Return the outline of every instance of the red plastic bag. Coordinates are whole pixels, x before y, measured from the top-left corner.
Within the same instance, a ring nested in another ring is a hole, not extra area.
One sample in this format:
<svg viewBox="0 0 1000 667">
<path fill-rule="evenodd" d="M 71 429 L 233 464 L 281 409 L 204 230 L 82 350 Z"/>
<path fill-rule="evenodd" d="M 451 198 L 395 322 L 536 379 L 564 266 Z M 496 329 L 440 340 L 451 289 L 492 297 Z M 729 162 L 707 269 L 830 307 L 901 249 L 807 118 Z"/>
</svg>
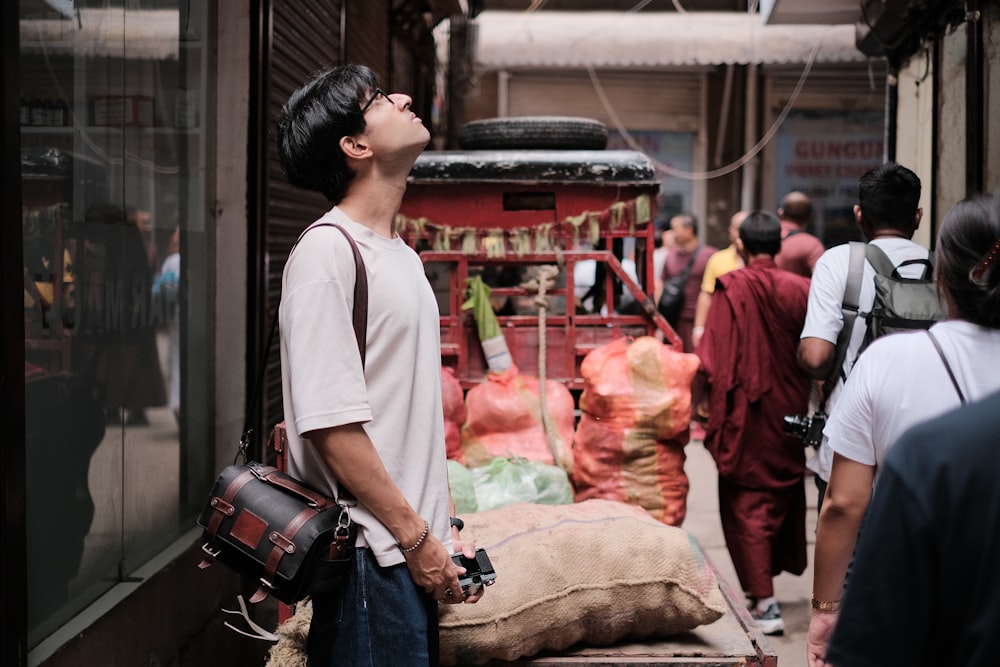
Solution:
<svg viewBox="0 0 1000 667">
<path fill-rule="evenodd" d="M 589 353 L 580 367 L 586 385 L 580 400 L 582 415 L 575 435 L 573 479 L 577 502 L 593 498 L 617 500 L 641 506 L 663 523 L 679 526 L 684 521 L 689 484 L 684 468 L 684 447 L 690 438 L 691 404 L 691 383 L 699 365 L 698 358 L 692 354 L 681 353 L 651 337 L 618 339 Z"/>
<path fill-rule="evenodd" d="M 467 414 L 463 390 L 452 368 L 448 367 L 442 367 L 442 390 L 447 458 L 454 460 L 461 460 L 461 429 L 466 420 Z"/>
</svg>

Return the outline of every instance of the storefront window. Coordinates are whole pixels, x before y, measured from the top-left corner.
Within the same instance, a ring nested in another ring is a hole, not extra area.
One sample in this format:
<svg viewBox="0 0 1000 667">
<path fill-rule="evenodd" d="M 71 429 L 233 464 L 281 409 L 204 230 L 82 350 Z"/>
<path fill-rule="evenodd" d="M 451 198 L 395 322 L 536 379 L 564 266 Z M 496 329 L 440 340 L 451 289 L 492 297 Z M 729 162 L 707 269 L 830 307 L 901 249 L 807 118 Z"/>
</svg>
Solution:
<svg viewBox="0 0 1000 667">
<path fill-rule="evenodd" d="M 202 436 L 208 422 L 210 394 L 205 376 L 208 321 L 204 176 L 205 60 L 203 3 L 167 0 L 140 3 L 20 0 L 21 92 L 26 424 L 29 642 L 31 647 L 119 582 L 131 580 L 136 569 L 193 525 L 191 478 L 200 481 L 207 457 Z"/>
</svg>

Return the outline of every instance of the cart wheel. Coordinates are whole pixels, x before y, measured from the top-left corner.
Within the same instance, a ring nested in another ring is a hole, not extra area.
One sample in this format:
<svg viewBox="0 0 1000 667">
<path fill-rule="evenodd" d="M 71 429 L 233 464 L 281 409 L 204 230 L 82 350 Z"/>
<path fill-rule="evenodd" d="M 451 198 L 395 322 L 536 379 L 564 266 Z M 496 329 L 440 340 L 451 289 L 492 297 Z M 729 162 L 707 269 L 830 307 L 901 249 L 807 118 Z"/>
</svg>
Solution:
<svg viewBox="0 0 1000 667">
<path fill-rule="evenodd" d="M 605 124 L 597 120 L 577 117 L 543 116 L 525 116 L 521 117 L 495 118 L 472 121 L 464 125 L 459 131 L 459 143 L 462 149 L 565 149 L 602 150 L 607 147 L 608 131 Z"/>
</svg>

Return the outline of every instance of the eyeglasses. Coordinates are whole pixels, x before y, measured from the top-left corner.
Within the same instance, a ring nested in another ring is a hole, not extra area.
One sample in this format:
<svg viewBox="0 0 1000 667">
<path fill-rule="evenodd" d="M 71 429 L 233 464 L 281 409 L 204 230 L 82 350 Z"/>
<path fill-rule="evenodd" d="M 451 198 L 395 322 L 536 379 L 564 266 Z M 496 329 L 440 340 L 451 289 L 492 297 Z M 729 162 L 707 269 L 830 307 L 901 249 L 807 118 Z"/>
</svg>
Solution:
<svg viewBox="0 0 1000 667">
<path fill-rule="evenodd" d="M 361 108 L 361 114 L 364 115 L 373 102 L 380 96 L 384 97 L 389 103 L 395 105 L 395 104 L 389 95 L 379 88 L 375 88 L 375 89 L 371 96 Z"/>
</svg>

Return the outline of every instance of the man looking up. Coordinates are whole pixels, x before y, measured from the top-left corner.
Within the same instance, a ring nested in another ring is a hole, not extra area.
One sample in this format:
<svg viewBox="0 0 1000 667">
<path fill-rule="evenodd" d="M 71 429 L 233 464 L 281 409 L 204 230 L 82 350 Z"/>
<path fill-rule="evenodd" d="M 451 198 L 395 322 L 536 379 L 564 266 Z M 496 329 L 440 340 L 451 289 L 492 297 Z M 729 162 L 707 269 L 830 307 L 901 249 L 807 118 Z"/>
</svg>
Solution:
<svg viewBox="0 0 1000 667">
<path fill-rule="evenodd" d="M 288 258 L 283 275 L 280 326 L 283 401 L 289 445 L 289 473 L 334 497 L 348 489 L 358 501 L 350 516 L 358 526 L 357 546 L 349 573 L 339 594 L 312 598 L 313 614 L 307 645 L 310 665 L 317 667 L 340 665 L 438 665 L 438 603 L 476 602 L 479 594 L 464 599 L 457 576 L 463 571 L 451 561 L 452 548 L 474 558 L 474 544 L 462 540 L 449 517 L 453 510 L 448 486 L 442 401 L 438 307 L 419 256 L 394 233 L 393 225 L 413 163 L 431 138 L 404 93 L 384 93 L 373 70 L 350 64 L 321 72 L 290 96 L 278 125 L 278 150 L 286 176 L 294 185 L 322 192 L 334 207 L 308 228 Z M 352 323 L 356 263 L 348 239 L 330 224 L 340 225 L 359 246 L 368 277 L 367 352 L 362 360 Z"/>
<path fill-rule="evenodd" d="M 785 196 L 778 211 L 778 215 L 781 222 L 782 238 L 781 251 L 773 258 L 778 267 L 806 277 L 811 277 L 815 265 L 825 249 L 820 239 L 805 231 L 812 219 L 813 212 L 811 202 L 808 196 L 801 192 L 793 191 Z"/>
</svg>

